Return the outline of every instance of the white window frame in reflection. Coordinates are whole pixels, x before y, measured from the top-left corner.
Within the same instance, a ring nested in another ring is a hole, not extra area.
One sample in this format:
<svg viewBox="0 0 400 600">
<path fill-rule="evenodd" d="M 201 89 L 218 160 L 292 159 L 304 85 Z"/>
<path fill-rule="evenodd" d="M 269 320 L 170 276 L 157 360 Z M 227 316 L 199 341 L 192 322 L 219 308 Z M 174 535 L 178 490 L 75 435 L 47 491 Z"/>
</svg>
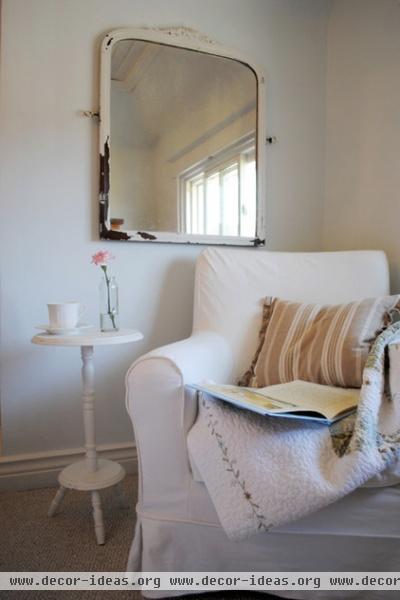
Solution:
<svg viewBox="0 0 400 600">
<path fill-rule="evenodd" d="M 196 235 L 208 235 L 250 237 L 255 235 L 257 203 L 256 190 L 256 141 L 255 134 L 251 133 L 228 147 L 186 169 L 179 177 L 178 197 L 178 216 L 180 233 L 184 233 Z"/>
</svg>

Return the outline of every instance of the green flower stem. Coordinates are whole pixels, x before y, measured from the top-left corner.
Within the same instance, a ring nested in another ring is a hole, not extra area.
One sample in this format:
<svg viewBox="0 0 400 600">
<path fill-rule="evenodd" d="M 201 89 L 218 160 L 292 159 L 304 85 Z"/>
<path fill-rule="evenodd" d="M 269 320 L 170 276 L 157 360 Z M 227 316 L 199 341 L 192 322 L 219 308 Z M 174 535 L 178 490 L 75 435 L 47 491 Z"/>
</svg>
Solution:
<svg viewBox="0 0 400 600">
<path fill-rule="evenodd" d="M 107 310 L 114 329 L 116 329 L 115 318 L 115 317 L 111 310 L 110 289 L 110 279 L 107 274 L 107 266 L 105 265 L 101 265 L 101 269 L 103 270 L 105 278 L 107 290 Z"/>
</svg>

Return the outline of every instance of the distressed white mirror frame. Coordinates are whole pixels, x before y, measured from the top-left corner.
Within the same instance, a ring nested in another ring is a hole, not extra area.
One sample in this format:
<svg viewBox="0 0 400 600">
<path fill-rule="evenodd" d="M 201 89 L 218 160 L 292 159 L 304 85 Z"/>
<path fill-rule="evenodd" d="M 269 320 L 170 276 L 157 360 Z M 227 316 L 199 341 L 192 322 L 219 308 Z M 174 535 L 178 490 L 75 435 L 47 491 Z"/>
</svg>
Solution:
<svg viewBox="0 0 400 600">
<path fill-rule="evenodd" d="M 101 46 L 100 99 L 100 134 L 99 138 L 100 168 L 100 238 L 110 240 L 122 240 L 140 242 L 162 242 L 194 244 L 256 246 L 265 244 L 265 149 L 266 141 L 265 118 L 265 79 L 259 69 L 244 56 L 220 45 L 201 33 L 186 27 L 150 28 L 140 28 L 115 30 L 106 35 Z M 252 69 L 257 79 L 257 126 L 256 137 L 257 159 L 256 163 L 257 201 L 256 234 L 253 238 L 213 235 L 203 235 L 174 232 L 140 231 L 120 231 L 111 229 L 110 216 L 110 204 L 112 200 L 110 193 L 110 108 L 111 78 L 111 63 L 112 49 L 117 42 L 130 39 L 151 42 L 193 50 L 239 61 Z"/>
</svg>

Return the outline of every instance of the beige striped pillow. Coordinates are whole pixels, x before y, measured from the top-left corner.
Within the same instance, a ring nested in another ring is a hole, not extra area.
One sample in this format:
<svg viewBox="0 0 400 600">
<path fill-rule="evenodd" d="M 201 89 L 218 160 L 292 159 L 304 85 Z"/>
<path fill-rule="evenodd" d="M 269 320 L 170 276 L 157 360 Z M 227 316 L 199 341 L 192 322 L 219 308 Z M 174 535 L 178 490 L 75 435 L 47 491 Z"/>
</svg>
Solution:
<svg viewBox="0 0 400 600">
<path fill-rule="evenodd" d="M 400 295 L 368 299 L 343 305 L 323 305 L 299 303 L 270 298 L 265 299 L 263 321 L 260 336 L 260 343 L 251 366 L 238 384 L 259 387 L 300 379 L 321 384 L 345 387 L 361 387 L 363 368 L 372 342 L 378 333 L 392 321 L 392 311 L 400 311 Z"/>
</svg>

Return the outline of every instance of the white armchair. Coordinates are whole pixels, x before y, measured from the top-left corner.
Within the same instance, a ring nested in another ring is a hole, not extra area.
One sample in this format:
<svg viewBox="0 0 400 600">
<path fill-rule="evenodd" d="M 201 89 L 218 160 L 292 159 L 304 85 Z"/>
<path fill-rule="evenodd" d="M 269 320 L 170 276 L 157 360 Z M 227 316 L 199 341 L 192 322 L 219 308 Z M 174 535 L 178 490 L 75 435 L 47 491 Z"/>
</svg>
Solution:
<svg viewBox="0 0 400 600">
<path fill-rule="evenodd" d="M 189 457 L 186 442 L 187 434 L 195 419 L 197 408 L 194 394 L 185 390 L 185 384 L 208 379 L 220 382 L 233 382 L 248 366 L 256 347 L 261 315 L 261 300 L 268 295 L 299 301 L 338 303 L 387 294 L 389 286 L 387 259 L 381 251 L 318 253 L 274 253 L 261 250 L 209 248 L 200 255 L 196 265 L 193 333 L 190 338 L 152 351 L 136 361 L 127 374 L 127 408 L 134 427 L 139 463 L 139 498 L 137 507 L 138 523 L 128 563 L 128 570 L 159 571 L 271 571 L 397 570 L 398 566 L 396 547 L 400 537 L 400 488 L 393 485 L 400 480 L 396 469 L 371 484 L 387 487 L 362 488 L 332 505 L 297 522 L 239 543 L 229 541 L 220 525 L 208 493 Z M 280 597 L 307 598 L 308 592 L 279 592 Z M 316 590 L 313 599 L 331 598 L 334 594 Z M 363 600 L 379 598 L 379 594 L 364 592 Z M 172 593 L 146 592 L 147 597 L 161 597 Z M 378 558 L 376 551 L 377 538 L 380 544 Z M 390 351 L 399 352 L 395 345 Z"/>
</svg>

